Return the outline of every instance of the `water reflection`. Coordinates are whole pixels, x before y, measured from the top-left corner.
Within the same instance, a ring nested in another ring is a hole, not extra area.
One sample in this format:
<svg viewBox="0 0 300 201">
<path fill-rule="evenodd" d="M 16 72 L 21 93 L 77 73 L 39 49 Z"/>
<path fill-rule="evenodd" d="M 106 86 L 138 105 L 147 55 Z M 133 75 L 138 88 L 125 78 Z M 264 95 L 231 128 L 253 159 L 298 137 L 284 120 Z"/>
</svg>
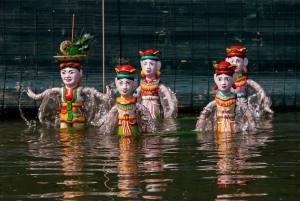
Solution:
<svg viewBox="0 0 300 201">
<path fill-rule="evenodd" d="M 175 133 L 142 134 L 135 139 L 123 141 L 116 135 L 102 135 L 95 127 L 86 126 L 85 131 L 63 130 L 38 126 L 27 128 L 23 121 L 11 122 L 1 122 L 1 147 L 0 151 L 2 172 L 0 180 L 0 200 L 25 200 L 34 199 L 41 200 L 47 198 L 51 200 L 191 200 L 273 200 L 281 198 L 287 200 L 297 200 L 297 194 L 300 181 L 297 177 L 297 172 L 299 165 L 299 115 L 287 115 L 275 116 L 274 132 L 246 133 L 218 135 L 214 133 L 203 132 L 198 134 L 181 132 Z M 191 119 L 180 119 L 179 126 L 187 130 L 192 129 L 194 123 L 190 123 Z M 279 187 L 284 185 L 289 186 L 280 191 Z"/>
<path fill-rule="evenodd" d="M 165 150 L 163 147 L 165 142 L 163 137 L 157 136 L 151 136 L 149 137 L 121 137 L 119 140 L 119 148 L 118 177 L 118 187 L 121 192 L 117 195 L 120 197 L 125 197 L 129 199 L 133 198 L 137 199 L 141 197 L 147 200 L 163 200 L 162 192 L 166 191 L 168 185 L 166 184 L 171 180 L 165 178 L 165 175 L 163 175 L 165 163 L 163 154 Z"/>
<path fill-rule="evenodd" d="M 60 130 L 60 140 L 62 144 L 64 147 L 62 151 L 63 156 L 64 154 L 63 161 L 61 164 L 63 166 L 64 174 L 68 176 L 75 175 L 79 175 L 82 170 L 83 165 L 84 163 L 82 159 L 82 158 L 85 154 L 85 148 L 83 144 L 83 139 L 85 130 L 73 130 L 64 129 Z"/>
<path fill-rule="evenodd" d="M 217 140 L 217 151 L 219 158 L 217 164 L 217 171 L 218 178 L 217 183 L 220 188 L 228 188 L 233 187 L 239 185 L 247 185 L 247 179 L 243 177 L 245 173 L 244 167 L 246 162 L 246 158 L 248 154 L 241 152 L 247 150 L 240 149 L 232 133 L 218 133 Z"/>
<path fill-rule="evenodd" d="M 40 160 L 33 160 L 30 164 L 31 175 L 33 175 L 39 180 L 36 184 L 43 185 L 45 189 L 55 181 L 57 187 L 61 187 L 55 192 L 50 192 L 38 194 L 32 194 L 31 197 L 50 198 L 57 197 L 61 197 L 65 200 L 69 200 L 78 197 L 85 196 L 88 191 L 92 189 L 89 185 L 97 183 L 96 181 L 92 181 L 88 178 L 94 173 L 88 173 L 84 168 L 85 162 L 84 158 L 86 154 L 86 150 L 84 144 L 84 139 L 86 130 L 80 130 L 72 128 L 66 129 L 55 129 L 39 128 L 40 138 L 36 141 L 29 141 L 29 148 L 32 154 Z M 45 176 L 49 176 L 49 180 L 45 180 Z M 39 188 L 43 188 L 41 185 Z"/>
<path fill-rule="evenodd" d="M 63 162 L 61 164 L 63 168 L 64 174 L 68 179 L 62 183 L 69 187 L 74 191 L 67 191 L 63 192 L 63 200 L 68 200 L 75 197 L 84 196 L 85 194 L 84 189 L 88 189 L 88 185 L 86 181 L 82 181 L 81 177 L 82 177 L 84 162 L 83 158 L 86 153 L 85 148 L 83 142 L 85 130 L 79 130 L 69 128 L 71 129 L 60 129 L 60 141 L 63 147 L 62 152 L 63 156 L 62 158 Z"/>
<path fill-rule="evenodd" d="M 165 165 L 164 156 L 164 152 L 168 149 L 164 149 L 169 145 L 166 144 L 170 144 L 174 146 L 173 141 L 170 142 L 167 140 L 171 138 L 159 136 L 152 136 L 150 137 L 145 137 L 143 141 L 144 157 L 144 166 L 145 170 L 144 171 L 146 187 L 145 188 L 149 195 L 144 195 L 143 198 L 159 200 L 163 199 L 159 192 L 163 192 L 166 191 L 168 185 L 167 184 L 168 178 L 167 180 L 163 174 Z"/>
<path fill-rule="evenodd" d="M 120 159 L 118 163 L 118 187 L 120 191 L 119 195 L 117 196 L 121 197 L 134 198 L 138 198 L 139 194 L 143 193 L 142 192 L 139 179 L 138 158 L 138 151 L 137 153 L 138 147 L 138 138 L 133 136 L 131 137 L 124 137 L 126 136 L 119 138 L 119 154 L 120 152 L 119 159 Z"/>
<path fill-rule="evenodd" d="M 249 133 L 214 133 L 198 134 L 197 139 L 200 144 L 199 150 L 205 150 L 210 152 L 206 161 L 211 162 L 205 167 L 201 168 L 205 170 L 214 170 L 216 175 L 214 178 L 219 189 L 224 188 L 235 188 L 245 186 L 251 186 L 251 180 L 256 179 L 267 178 L 267 175 L 249 175 L 247 170 L 256 169 L 267 168 L 267 164 L 263 162 L 251 162 L 251 158 L 262 156 L 258 147 L 267 145 L 267 143 L 271 142 L 270 138 L 272 134 L 268 132 L 255 133 L 257 134 Z M 241 196 L 240 193 L 229 193 L 228 195 L 229 190 L 225 191 L 219 191 L 223 193 L 217 195 L 217 198 L 237 198 Z M 250 194 L 246 196 L 257 196 Z M 211 178 L 205 178 L 210 180 Z"/>
</svg>

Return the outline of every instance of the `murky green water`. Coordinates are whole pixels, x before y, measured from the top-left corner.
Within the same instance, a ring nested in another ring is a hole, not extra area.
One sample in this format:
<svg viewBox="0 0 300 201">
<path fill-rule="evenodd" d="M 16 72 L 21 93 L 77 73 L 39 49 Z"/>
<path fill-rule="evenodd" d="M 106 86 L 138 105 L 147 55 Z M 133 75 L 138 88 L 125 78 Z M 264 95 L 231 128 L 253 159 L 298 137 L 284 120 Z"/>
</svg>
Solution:
<svg viewBox="0 0 300 201">
<path fill-rule="evenodd" d="M 73 130 L 64 131 L 59 129 L 46 128 L 39 125 L 29 128 L 23 120 L 13 120 L 1 122 L 0 137 L 0 200 L 101 200 L 267 200 L 299 200 L 300 194 L 300 140 L 299 113 L 278 113 L 274 116 L 273 127 L 274 132 L 263 132 L 255 134 L 218 135 L 213 133 L 197 134 L 189 131 L 195 128 L 196 118 L 179 117 L 176 122 L 180 132 L 149 135 L 142 135 L 137 138 L 131 138 L 121 139 L 117 136 L 103 135 L 97 132 L 97 128 L 91 127 L 79 131 Z"/>
</svg>

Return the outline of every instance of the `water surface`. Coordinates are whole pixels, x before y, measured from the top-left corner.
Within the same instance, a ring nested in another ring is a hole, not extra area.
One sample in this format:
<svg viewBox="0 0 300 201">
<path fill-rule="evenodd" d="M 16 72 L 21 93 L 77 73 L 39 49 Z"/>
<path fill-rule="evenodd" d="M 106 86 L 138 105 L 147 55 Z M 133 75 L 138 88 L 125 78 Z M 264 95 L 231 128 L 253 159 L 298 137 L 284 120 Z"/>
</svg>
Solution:
<svg viewBox="0 0 300 201">
<path fill-rule="evenodd" d="M 38 123 L 33 127 L 28 127 L 24 120 L 1 121 L 0 138 L 0 200 L 128 200 L 295 200 L 299 200 L 300 194 L 300 156 L 299 145 L 300 138 L 299 113 L 276 113 L 273 122 L 273 130 L 256 133 L 230 134 L 218 135 L 212 132 L 200 133 L 190 132 L 195 128 L 196 117 L 179 116 L 171 125 L 177 125 L 179 132 L 168 132 L 153 134 L 144 134 L 136 138 L 120 138 L 115 135 L 103 135 L 97 131 L 97 127 L 87 127 L 82 130 L 61 130 L 57 128 L 45 128 Z"/>
</svg>

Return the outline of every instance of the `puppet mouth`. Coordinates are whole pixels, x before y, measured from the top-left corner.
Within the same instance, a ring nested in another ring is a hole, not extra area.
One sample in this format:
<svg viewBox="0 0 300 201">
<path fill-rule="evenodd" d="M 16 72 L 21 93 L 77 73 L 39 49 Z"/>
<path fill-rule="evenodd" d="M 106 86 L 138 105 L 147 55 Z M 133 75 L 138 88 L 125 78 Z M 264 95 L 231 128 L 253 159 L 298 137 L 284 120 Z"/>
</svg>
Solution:
<svg viewBox="0 0 300 201">
<path fill-rule="evenodd" d="M 147 73 L 151 73 L 151 70 L 147 69 L 146 71 Z"/>
<path fill-rule="evenodd" d="M 65 78 L 66 83 L 67 82 L 71 82 L 73 80 L 69 78 Z"/>
<path fill-rule="evenodd" d="M 122 93 L 127 93 L 127 90 L 125 89 L 121 90 L 124 92 Z"/>
<path fill-rule="evenodd" d="M 226 87 L 227 86 L 222 86 L 222 89 L 225 89 Z"/>
</svg>

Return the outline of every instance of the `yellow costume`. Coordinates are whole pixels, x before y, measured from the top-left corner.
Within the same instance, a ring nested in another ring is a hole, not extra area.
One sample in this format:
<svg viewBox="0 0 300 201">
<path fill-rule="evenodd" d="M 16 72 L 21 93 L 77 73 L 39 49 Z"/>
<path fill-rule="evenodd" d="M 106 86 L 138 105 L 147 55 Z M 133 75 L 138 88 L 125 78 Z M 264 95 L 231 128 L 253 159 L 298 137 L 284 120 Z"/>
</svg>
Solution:
<svg viewBox="0 0 300 201">
<path fill-rule="evenodd" d="M 235 108 L 236 98 L 236 94 L 232 92 L 226 95 L 226 96 L 222 94 L 219 92 L 217 92 L 215 96 L 215 99 L 217 107 L 217 132 L 234 132 L 235 114 Z"/>
</svg>

